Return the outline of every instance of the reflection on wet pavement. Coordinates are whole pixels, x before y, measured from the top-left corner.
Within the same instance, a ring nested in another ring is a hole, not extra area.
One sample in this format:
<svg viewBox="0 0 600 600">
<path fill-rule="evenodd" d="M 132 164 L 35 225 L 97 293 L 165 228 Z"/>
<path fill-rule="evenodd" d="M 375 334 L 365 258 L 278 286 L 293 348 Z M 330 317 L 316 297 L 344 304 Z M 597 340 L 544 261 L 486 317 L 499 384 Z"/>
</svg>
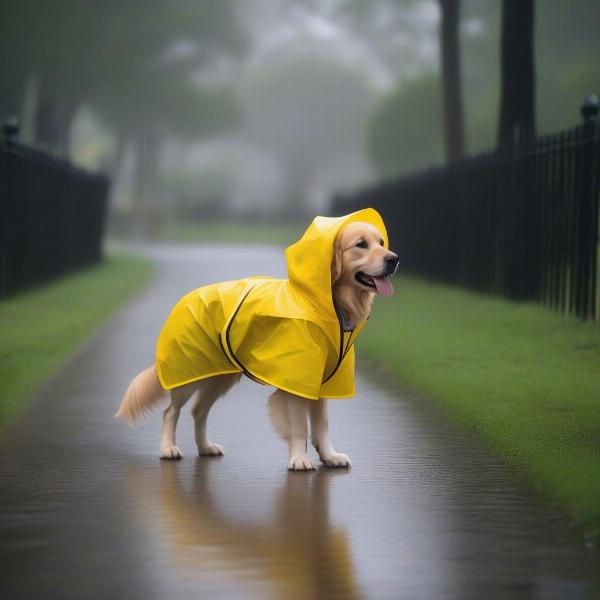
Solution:
<svg viewBox="0 0 600 600">
<path fill-rule="evenodd" d="M 333 478 L 347 476 L 347 473 L 320 470 L 309 479 L 298 473 L 285 473 L 279 488 L 269 492 L 269 503 L 256 515 L 244 494 L 222 502 L 221 477 L 217 488 L 213 483 L 215 471 L 220 468 L 219 461 L 194 458 L 187 465 L 163 462 L 158 468 L 143 469 L 133 465 L 128 473 L 132 500 L 144 509 L 148 495 L 157 499 L 156 505 L 146 516 L 146 527 L 158 529 L 161 540 L 161 550 L 175 579 L 185 583 L 191 593 L 216 577 L 217 582 L 224 574 L 232 581 L 222 580 L 216 586 L 221 592 L 229 587 L 231 597 L 265 597 L 305 599 L 320 598 L 361 598 L 355 579 L 349 539 L 343 528 L 333 526 L 330 520 L 329 486 Z"/>
<path fill-rule="evenodd" d="M 210 437 L 227 448 L 224 458 L 194 457 L 192 423 L 182 415 L 177 440 L 186 457 L 180 462 L 162 462 L 157 459 L 160 410 L 134 432 L 111 418 L 129 378 L 152 361 L 153 343 L 167 311 L 184 291 L 211 281 L 258 273 L 281 275 L 283 262 L 280 251 L 266 247 L 209 249 L 167 247 L 147 249 L 165 266 L 155 285 L 113 320 L 45 386 L 26 413 L 0 437 L 0 596 L 10 598 L 280 598 L 284 599 L 355 598 L 592 598 L 600 592 L 598 555 L 585 548 L 563 514 L 540 505 L 502 464 L 482 450 L 474 441 L 452 427 L 425 401 L 388 390 L 372 377 L 359 377 L 356 400 L 331 402 L 331 427 L 335 445 L 354 460 L 351 472 L 320 469 L 314 473 L 287 473 L 285 447 L 270 429 L 264 403 L 269 390 L 246 380 L 216 406 L 209 422 Z"/>
</svg>

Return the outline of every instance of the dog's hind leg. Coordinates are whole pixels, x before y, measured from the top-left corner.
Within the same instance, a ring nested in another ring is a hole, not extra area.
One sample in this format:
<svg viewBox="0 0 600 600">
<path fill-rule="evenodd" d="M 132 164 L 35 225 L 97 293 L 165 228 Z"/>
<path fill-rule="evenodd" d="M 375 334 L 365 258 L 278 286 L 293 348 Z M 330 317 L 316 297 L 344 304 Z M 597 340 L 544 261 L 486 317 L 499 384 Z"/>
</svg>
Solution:
<svg viewBox="0 0 600 600">
<path fill-rule="evenodd" d="M 198 389 L 198 383 L 192 383 L 172 389 L 170 395 L 171 399 L 171 403 L 163 413 L 163 424 L 160 442 L 160 459 L 181 459 L 183 455 L 181 451 L 176 445 L 176 429 L 177 423 L 181 409 L 185 404 Z"/>
<path fill-rule="evenodd" d="M 289 453 L 288 470 L 298 471 L 315 470 L 314 466 L 307 454 L 307 439 L 308 435 L 307 422 L 307 399 L 290 393 L 278 388 L 269 398 L 269 414 L 276 430 L 288 443 Z"/>
<path fill-rule="evenodd" d="M 330 467 L 344 467 L 348 468 L 352 465 L 349 458 L 346 454 L 335 452 L 329 437 L 328 426 L 327 399 L 318 399 L 320 400 L 310 401 L 311 431 L 311 440 L 321 459 L 325 466 Z"/>
<path fill-rule="evenodd" d="M 207 435 L 207 422 L 209 411 L 217 400 L 228 392 L 241 378 L 241 374 L 236 373 L 217 376 L 202 381 L 199 385 L 199 392 L 192 411 L 195 424 L 195 437 L 199 455 L 202 456 L 219 456 L 224 454 L 224 450 L 222 446 L 211 442 Z"/>
</svg>

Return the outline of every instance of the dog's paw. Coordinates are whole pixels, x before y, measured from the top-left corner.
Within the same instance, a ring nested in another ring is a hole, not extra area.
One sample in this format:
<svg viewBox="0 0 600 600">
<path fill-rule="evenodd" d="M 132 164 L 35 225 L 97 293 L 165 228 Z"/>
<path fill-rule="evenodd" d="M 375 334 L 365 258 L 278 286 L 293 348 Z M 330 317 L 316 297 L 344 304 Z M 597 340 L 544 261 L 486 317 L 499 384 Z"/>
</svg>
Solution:
<svg viewBox="0 0 600 600">
<path fill-rule="evenodd" d="M 288 465 L 288 470 L 295 471 L 302 471 L 313 470 L 316 468 L 306 454 L 297 454 L 292 456 L 289 460 Z"/>
<path fill-rule="evenodd" d="M 323 464 L 327 467 L 338 468 L 351 468 L 351 462 L 349 458 L 346 454 L 340 453 L 334 453 L 327 457 L 322 459 Z"/>
<path fill-rule="evenodd" d="M 198 449 L 199 456 L 220 456 L 224 455 L 224 448 L 220 445 L 215 443 L 211 443 L 206 446 Z"/>
<path fill-rule="evenodd" d="M 167 445 L 160 448 L 160 459 L 182 459 L 183 455 L 182 451 L 175 445 Z"/>
</svg>

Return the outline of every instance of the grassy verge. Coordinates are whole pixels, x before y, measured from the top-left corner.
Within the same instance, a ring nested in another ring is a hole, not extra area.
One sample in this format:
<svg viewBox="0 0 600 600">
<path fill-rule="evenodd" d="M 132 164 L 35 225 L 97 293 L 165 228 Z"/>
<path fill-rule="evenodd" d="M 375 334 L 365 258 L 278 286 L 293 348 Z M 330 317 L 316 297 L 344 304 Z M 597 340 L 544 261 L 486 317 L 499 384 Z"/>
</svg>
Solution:
<svg viewBox="0 0 600 600">
<path fill-rule="evenodd" d="M 275 225 L 259 223 L 223 222 L 208 222 L 206 223 L 175 223 L 166 225 L 161 229 L 159 236 L 161 240 L 196 242 L 216 242 L 221 241 L 247 243 L 269 243 L 287 246 L 298 240 L 308 225 L 308 223 L 297 223 Z"/>
<path fill-rule="evenodd" d="M 585 528 L 597 535 L 600 531 L 600 327 L 598 323 L 584 322 L 556 314 L 534 304 L 518 304 L 401 276 L 396 282 L 396 295 L 391 299 L 379 299 L 369 324 L 361 336 L 360 350 L 365 356 L 378 362 L 401 384 L 435 401 L 464 426 L 477 434 L 509 463 L 516 466 L 539 488 L 549 494 Z"/>
<path fill-rule="evenodd" d="M 0 420 L 0 428 L 8 422 L 28 400 L 39 385 L 46 378 L 113 312 L 138 289 L 148 281 L 153 269 L 151 264 L 145 259 L 120 255 L 110 255 L 99 265 L 34 290 L 0 301 Z"/>
</svg>

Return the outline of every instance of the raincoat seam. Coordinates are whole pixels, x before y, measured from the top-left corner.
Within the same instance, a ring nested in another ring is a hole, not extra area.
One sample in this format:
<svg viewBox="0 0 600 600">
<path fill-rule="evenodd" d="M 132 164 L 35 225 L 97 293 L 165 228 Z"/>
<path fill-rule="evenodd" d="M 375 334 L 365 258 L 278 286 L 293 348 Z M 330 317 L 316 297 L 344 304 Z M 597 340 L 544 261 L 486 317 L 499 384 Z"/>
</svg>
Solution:
<svg viewBox="0 0 600 600">
<path fill-rule="evenodd" d="M 252 286 L 241 299 L 234 312 L 225 327 L 224 335 L 227 346 L 228 353 L 225 353 L 229 360 L 233 359 L 233 361 L 242 371 L 248 377 L 258 383 L 267 384 L 265 381 L 259 378 L 249 371 L 239 359 L 238 359 L 233 350 L 229 338 L 230 329 L 243 304 L 250 293 L 254 290 L 255 286 Z M 222 341 L 220 336 L 220 341 L 222 346 Z"/>
<path fill-rule="evenodd" d="M 338 361 L 331 374 L 327 378 L 323 380 L 321 385 L 323 385 L 333 377 L 338 370 L 345 356 L 344 352 L 343 335 L 343 325 L 338 315 L 338 321 L 340 333 L 339 352 L 338 357 Z"/>
</svg>

